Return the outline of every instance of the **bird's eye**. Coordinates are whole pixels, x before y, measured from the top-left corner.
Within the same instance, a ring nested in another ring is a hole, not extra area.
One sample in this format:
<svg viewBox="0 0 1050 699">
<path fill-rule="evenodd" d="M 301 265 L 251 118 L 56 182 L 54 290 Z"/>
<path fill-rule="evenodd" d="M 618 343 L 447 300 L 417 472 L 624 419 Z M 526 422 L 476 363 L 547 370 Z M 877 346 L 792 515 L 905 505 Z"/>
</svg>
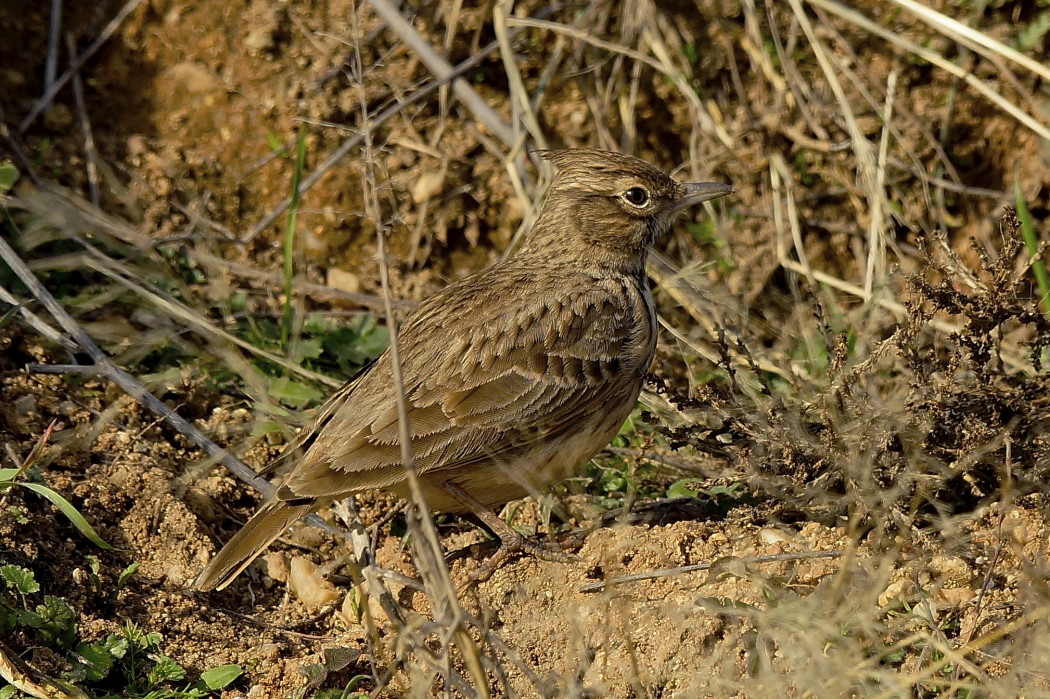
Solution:
<svg viewBox="0 0 1050 699">
<path fill-rule="evenodd" d="M 650 196 L 647 190 L 642 187 L 637 186 L 627 189 L 622 195 L 623 199 L 633 206 L 639 208 L 643 208 L 649 204 Z"/>
</svg>

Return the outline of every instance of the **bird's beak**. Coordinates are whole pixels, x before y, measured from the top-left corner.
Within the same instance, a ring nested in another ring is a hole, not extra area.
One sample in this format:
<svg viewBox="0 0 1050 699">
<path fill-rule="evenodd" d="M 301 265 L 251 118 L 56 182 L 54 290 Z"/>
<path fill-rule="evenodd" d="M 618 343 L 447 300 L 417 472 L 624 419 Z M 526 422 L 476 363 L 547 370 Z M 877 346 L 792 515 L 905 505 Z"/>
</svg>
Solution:
<svg viewBox="0 0 1050 699">
<path fill-rule="evenodd" d="M 697 204 L 737 192 L 736 187 L 727 184 L 703 182 L 701 183 L 682 183 L 686 194 L 675 204 L 675 211 Z"/>
</svg>

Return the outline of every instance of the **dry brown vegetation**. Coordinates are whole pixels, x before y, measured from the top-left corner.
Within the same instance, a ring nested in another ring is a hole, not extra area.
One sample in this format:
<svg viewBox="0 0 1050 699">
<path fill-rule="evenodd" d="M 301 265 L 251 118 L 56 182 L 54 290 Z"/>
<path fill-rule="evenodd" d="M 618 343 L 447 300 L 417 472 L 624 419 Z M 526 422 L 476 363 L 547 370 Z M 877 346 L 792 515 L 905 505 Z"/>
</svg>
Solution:
<svg viewBox="0 0 1050 699">
<path fill-rule="evenodd" d="M 506 514 L 525 531 L 578 540 L 581 564 L 516 561 L 473 590 L 459 589 L 485 538 L 462 521 L 387 515 L 398 503 L 381 493 L 323 516 L 328 532 L 303 526 L 226 592 L 198 597 L 185 586 L 252 510 L 258 496 L 179 430 L 139 403 L 35 291 L 0 264 L 3 303 L 18 306 L 0 320 L 0 468 L 18 467 L 57 419 L 32 473 L 71 501 L 118 551 L 95 549 L 47 502 L 21 487 L 0 490 L 0 564 L 32 569 L 44 593 L 68 598 L 84 642 L 97 643 L 129 621 L 162 637 L 154 649 L 187 668 L 187 681 L 158 684 L 175 697 L 204 670 L 235 662 L 244 672 L 221 697 L 348 696 L 1050 696 L 1050 528 L 1045 491 L 1050 471 L 1050 303 L 1046 299 L 1048 188 L 1048 4 L 1042 0 L 728 1 L 545 4 L 436 2 L 190 3 L 178 0 L 62 5 L 63 27 L 81 54 L 111 25 L 113 32 L 51 101 L 41 99 L 49 55 L 61 76 L 72 60 L 64 41 L 48 50 L 49 3 L 13 0 L 0 5 L 0 52 L 0 157 L 20 170 L 18 186 L 1 197 L 0 234 L 100 350 L 198 430 L 257 469 L 275 457 L 304 414 L 383 345 L 385 272 L 396 310 L 504 255 L 526 228 L 549 175 L 527 153 L 537 148 L 586 145 L 632 152 L 685 178 L 733 182 L 741 191 L 678 226 L 651 265 L 663 330 L 644 404 L 610 449 L 554 495 L 511 505 Z M 37 672 L 58 677 L 79 667 L 74 656 L 21 625 L 1 640 L 0 661 L 19 655 Z M 292 295 L 286 294 L 282 246 L 299 129 L 305 133 L 304 193 L 294 240 Z M 93 696 L 147 694 L 113 679 L 83 684 Z M 54 374 L 25 366 L 76 363 L 95 368 Z M 133 560 L 142 568 L 119 590 L 115 580 Z M 98 556 L 100 585 L 93 584 L 86 554 Z M 474 546 L 446 567 L 440 553 Z"/>
</svg>

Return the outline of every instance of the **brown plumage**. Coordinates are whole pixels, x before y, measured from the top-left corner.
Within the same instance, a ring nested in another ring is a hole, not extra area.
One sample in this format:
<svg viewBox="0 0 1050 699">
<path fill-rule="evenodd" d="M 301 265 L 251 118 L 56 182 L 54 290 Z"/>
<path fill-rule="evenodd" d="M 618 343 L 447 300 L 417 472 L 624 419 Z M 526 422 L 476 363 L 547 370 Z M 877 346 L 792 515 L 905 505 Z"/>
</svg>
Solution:
<svg viewBox="0 0 1050 699">
<path fill-rule="evenodd" d="M 502 538 L 505 550 L 537 549 L 492 514 L 491 508 L 544 489 L 562 479 L 610 442 L 634 407 L 656 346 L 656 318 L 645 272 L 647 253 L 684 207 L 731 193 L 733 187 L 717 184 L 682 184 L 639 159 L 612 152 L 578 149 L 542 153 L 559 169 L 536 220 L 521 249 L 502 263 L 444 288 L 419 306 L 398 333 L 415 468 L 430 508 L 445 512 L 474 512 Z M 378 488 L 409 496 L 399 445 L 396 397 L 389 352 L 382 355 L 373 366 L 336 393 L 289 451 L 300 457 L 276 493 L 215 557 L 194 583 L 200 589 L 222 589 L 294 521 L 353 493 Z"/>
</svg>

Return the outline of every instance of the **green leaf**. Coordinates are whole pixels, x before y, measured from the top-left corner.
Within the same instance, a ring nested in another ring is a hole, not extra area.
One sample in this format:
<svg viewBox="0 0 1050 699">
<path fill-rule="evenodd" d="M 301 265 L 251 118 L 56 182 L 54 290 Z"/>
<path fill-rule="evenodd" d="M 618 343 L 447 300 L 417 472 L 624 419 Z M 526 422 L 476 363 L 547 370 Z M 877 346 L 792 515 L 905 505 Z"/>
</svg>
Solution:
<svg viewBox="0 0 1050 699">
<path fill-rule="evenodd" d="M 237 313 L 243 312 L 247 307 L 247 293 L 243 291 L 237 291 L 231 295 L 229 299 L 230 309 L 232 312 Z"/>
<path fill-rule="evenodd" d="M 267 129 L 266 136 L 267 143 L 271 151 L 278 152 L 286 150 L 284 144 L 273 130 Z"/>
<path fill-rule="evenodd" d="M 694 43 L 688 42 L 690 43 L 684 43 L 681 47 L 682 53 L 690 64 L 696 64 L 698 60 L 698 53 Z"/>
<path fill-rule="evenodd" d="M 697 243 L 700 244 L 712 245 L 718 247 L 723 247 L 724 243 L 717 238 L 715 224 L 713 220 L 706 219 L 702 222 L 698 223 L 689 223 L 686 227 Z"/>
<path fill-rule="evenodd" d="M 320 313 L 311 313 L 306 316 L 303 322 L 303 332 L 311 334 L 323 334 L 327 332 L 331 329 L 331 325 L 326 317 Z"/>
<path fill-rule="evenodd" d="M 107 677 L 115 662 L 114 656 L 102 645 L 81 642 L 77 646 L 76 652 L 84 666 L 86 679 L 97 682 Z"/>
<path fill-rule="evenodd" d="M 5 635 L 13 631 L 19 624 L 19 616 L 17 611 L 3 604 L 0 604 L 0 635 Z"/>
<path fill-rule="evenodd" d="M 80 512 L 67 500 L 51 488 L 33 483 L 21 483 L 20 485 L 40 494 L 54 504 L 85 537 L 101 548 L 108 550 L 114 550 L 114 548 L 104 541 L 95 531 Z"/>
<path fill-rule="evenodd" d="M 689 487 L 698 483 L 695 479 L 684 479 L 674 482 L 667 490 L 667 496 L 672 498 L 679 497 L 696 497 L 700 490 Z"/>
<path fill-rule="evenodd" d="M 309 403 L 321 400 L 324 396 L 322 392 L 314 387 L 303 384 L 285 377 L 281 377 L 270 381 L 269 392 L 271 397 L 292 407 L 299 408 Z"/>
<path fill-rule="evenodd" d="M 336 688 L 328 688 L 317 692 L 314 696 L 314 699 L 346 699 L 342 689 Z"/>
<path fill-rule="evenodd" d="M 0 689 L 0 699 L 11 699 L 16 695 L 17 690 L 13 685 L 8 685 Z"/>
<path fill-rule="evenodd" d="M 1043 261 L 1039 257 L 1040 242 L 1034 228 L 1032 216 L 1023 197 L 1018 173 L 1015 172 L 1014 192 L 1015 196 L 1015 207 L 1021 226 L 1022 235 L 1028 252 L 1033 258 L 1031 269 L 1039 289 L 1042 306 L 1046 315 L 1050 316 L 1050 276 Z"/>
<path fill-rule="evenodd" d="M 31 594 L 39 591 L 39 585 L 35 580 L 35 574 L 28 569 L 13 565 L 0 566 L 0 575 L 4 580 L 8 587 L 12 587 L 22 595 Z"/>
<path fill-rule="evenodd" d="M 324 665 L 328 671 L 335 672 L 343 669 L 360 657 L 361 651 L 353 648 L 345 647 L 333 647 L 324 649 Z"/>
<path fill-rule="evenodd" d="M 186 673 L 185 669 L 175 661 L 166 655 L 161 654 L 157 654 L 151 657 L 156 663 L 149 671 L 147 677 L 148 684 L 152 687 L 163 682 L 171 682 L 185 680 Z"/>
<path fill-rule="evenodd" d="M 0 193 L 9 191 L 20 177 L 20 173 L 16 166 L 9 160 L 4 160 L 0 162 Z"/>
<path fill-rule="evenodd" d="M 39 634 L 47 645 L 63 648 L 71 647 L 76 637 L 76 616 L 74 610 L 64 598 L 50 595 L 45 595 L 44 605 L 38 605 L 36 611 L 42 620 L 38 630 Z"/>
<path fill-rule="evenodd" d="M 315 359 L 321 356 L 323 350 L 322 341 L 315 338 L 303 340 L 298 344 L 296 349 L 299 356 L 303 359 Z"/>
<path fill-rule="evenodd" d="M 1037 16 L 1030 24 L 1019 32 L 1014 42 L 1014 47 L 1023 52 L 1030 51 L 1036 47 L 1040 41 L 1050 30 L 1050 11 L 1044 11 Z"/>
<path fill-rule="evenodd" d="M 278 422 L 270 420 L 257 420 L 253 425 L 251 432 L 251 436 L 262 436 L 270 434 L 282 434 L 284 431 L 284 427 Z"/>
<path fill-rule="evenodd" d="M 16 610 L 16 626 L 23 626 L 36 629 L 40 627 L 43 623 L 43 619 L 40 614 L 38 614 L 30 610 Z"/>
<path fill-rule="evenodd" d="M 306 677 L 312 687 L 317 688 L 322 684 L 327 676 L 328 672 L 324 665 L 318 663 L 304 666 L 299 669 L 300 674 Z"/>
<path fill-rule="evenodd" d="M 242 668 L 236 664 L 228 664 L 209 669 L 202 674 L 201 679 L 210 690 L 219 690 L 226 687 L 242 675 Z"/>
<path fill-rule="evenodd" d="M 103 642 L 103 646 L 108 653 L 115 658 L 120 659 L 124 657 L 129 647 L 128 639 L 122 636 L 114 634 L 109 634 Z"/>
<path fill-rule="evenodd" d="M 29 520 L 25 513 L 25 511 L 16 506 L 12 505 L 7 508 L 7 512 L 13 517 L 18 524 L 27 524 Z"/>
<path fill-rule="evenodd" d="M 140 567 L 140 562 L 136 561 L 126 567 L 121 573 L 117 581 L 117 589 L 119 590 L 126 586 L 127 583 L 130 579 Z"/>
<path fill-rule="evenodd" d="M 16 468 L 7 468 L 3 469 L 0 469 L 0 480 L 6 483 L 0 483 L 0 488 L 4 485 L 14 485 L 10 482 L 20 473 L 20 469 Z"/>
</svg>

